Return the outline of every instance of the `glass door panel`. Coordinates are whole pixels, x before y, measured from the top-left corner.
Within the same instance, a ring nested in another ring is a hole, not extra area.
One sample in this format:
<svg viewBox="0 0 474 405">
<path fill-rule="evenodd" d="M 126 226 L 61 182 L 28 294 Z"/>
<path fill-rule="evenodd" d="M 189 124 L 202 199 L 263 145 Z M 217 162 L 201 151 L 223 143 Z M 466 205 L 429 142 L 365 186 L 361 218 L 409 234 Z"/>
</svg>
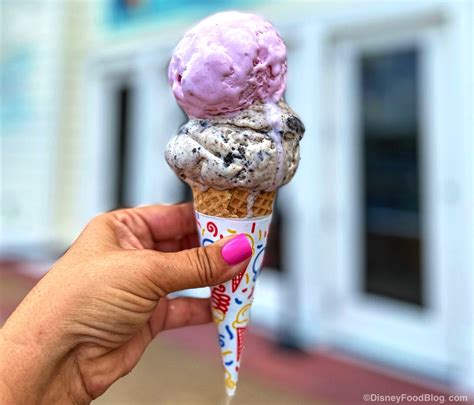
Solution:
<svg viewBox="0 0 474 405">
<path fill-rule="evenodd" d="M 364 289 L 367 293 L 388 297 L 423 306 L 422 285 L 422 245 L 420 193 L 419 131 L 420 127 L 418 109 L 418 66 L 419 52 L 415 46 L 410 48 L 359 55 L 359 70 L 358 74 L 360 101 L 360 149 L 362 201 L 361 205 L 362 231 L 361 239 L 363 244 L 362 262 Z"/>
</svg>

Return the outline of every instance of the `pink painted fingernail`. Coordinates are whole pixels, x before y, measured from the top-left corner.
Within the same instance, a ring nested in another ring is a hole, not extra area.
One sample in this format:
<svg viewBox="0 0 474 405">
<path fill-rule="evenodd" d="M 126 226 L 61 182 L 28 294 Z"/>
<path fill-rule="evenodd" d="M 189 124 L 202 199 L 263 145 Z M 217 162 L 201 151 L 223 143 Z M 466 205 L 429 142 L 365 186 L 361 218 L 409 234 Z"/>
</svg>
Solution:
<svg viewBox="0 0 474 405">
<path fill-rule="evenodd" d="M 243 234 L 239 234 L 231 240 L 225 244 L 221 251 L 221 254 L 225 262 L 230 265 L 234 265 L 239 263 L 252 256 L 252 248 L 250 243 L 247 237 Z"/>
</svg>

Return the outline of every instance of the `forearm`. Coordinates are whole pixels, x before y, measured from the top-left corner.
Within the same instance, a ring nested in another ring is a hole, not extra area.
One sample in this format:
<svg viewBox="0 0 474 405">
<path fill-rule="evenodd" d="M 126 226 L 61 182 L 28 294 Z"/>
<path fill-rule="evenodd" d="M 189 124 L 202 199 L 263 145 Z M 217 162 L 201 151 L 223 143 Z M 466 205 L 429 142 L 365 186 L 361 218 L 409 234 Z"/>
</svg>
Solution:
<svg viewBox="0 0 474 405">
<path fill-rule="evenodd" d="M 5 379 L 5 374 L 3 370 L 3 367 L 0 366 L 0 379 L 0 403 L 5 404 L 14 404 L 15 402 L 14 397 L 14 393 L 12 387 L 9 386 L 7 381 Z M 3 364 L 3 356 L 0 356 L 0 365 Z"/>
<path fill-rule="evenodd" d="M 63 323 L 64 316 L 54 304 L 54 297 L 46 306 L 42 288 L 37 286 L 22 303 L 12 315 L 0 331 L 0 402 L 8 404 L 39 403 L 84 403 L 89 402 L 83 388 L 79 372 L 74 360 L 73 352 L 74 348 L 72 341 L 67 337 L 66 329 Z"/>
</svg>

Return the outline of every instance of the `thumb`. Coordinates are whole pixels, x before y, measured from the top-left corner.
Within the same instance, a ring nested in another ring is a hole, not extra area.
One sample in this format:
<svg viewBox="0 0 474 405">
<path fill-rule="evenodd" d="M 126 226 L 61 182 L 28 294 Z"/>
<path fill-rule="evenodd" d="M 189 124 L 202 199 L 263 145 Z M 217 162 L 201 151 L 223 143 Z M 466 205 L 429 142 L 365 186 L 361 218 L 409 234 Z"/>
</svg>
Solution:
<svg viewBox="0 0 474 405">
<path fill-rule="evenodd" d="M 213 286 L 231 279 L 246 269 L 252 255 L 252 247 L 247 237 L 243 233 L 225 238 L 205 247 L 184 250 L 174 253 L 165 253 L 153 251 L 149 251 L 152 258 L 153 265 L 148 267 L 149 277 L 163 294 L 185 289 L 209 286 Z"/>
</svg>

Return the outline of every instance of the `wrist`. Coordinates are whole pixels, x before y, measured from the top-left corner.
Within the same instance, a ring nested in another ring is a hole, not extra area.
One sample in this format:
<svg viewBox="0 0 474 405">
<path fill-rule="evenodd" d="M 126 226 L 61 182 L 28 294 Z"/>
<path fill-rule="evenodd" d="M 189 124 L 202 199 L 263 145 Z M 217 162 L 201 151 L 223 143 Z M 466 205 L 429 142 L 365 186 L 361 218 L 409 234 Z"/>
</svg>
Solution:
<svg viewBox="0 0 474 405">
<path fill-rule="evenodd" d="M 84 388 L 79 370 L 73 356 L 68 354 L 60 355 L 56 352 L 49 350 L 39 353 L 43 348 L 31 346 L 26 347 L 22 344 L 12 340 L 8 335 L 8 331 L 0 330 L 0 402 L 8 404 L 39 403 L 46 403 L 82 404 L 89 403 L 91 399 Z"/>
<path fill-rule="evenodd" d="M 9 404 L 38 403 L 86 403 L 91 402 L 83 388 L 82 379 L 74 358 L 75 343 L 70 333 L 66 314 L 70 312 L 66 303 L 67 299 L 57 300 L 46 299 L 50 295 L 40 283 L 30 293 L 10 317 L 0 331 L 0 402 Z"/>
</svg>

